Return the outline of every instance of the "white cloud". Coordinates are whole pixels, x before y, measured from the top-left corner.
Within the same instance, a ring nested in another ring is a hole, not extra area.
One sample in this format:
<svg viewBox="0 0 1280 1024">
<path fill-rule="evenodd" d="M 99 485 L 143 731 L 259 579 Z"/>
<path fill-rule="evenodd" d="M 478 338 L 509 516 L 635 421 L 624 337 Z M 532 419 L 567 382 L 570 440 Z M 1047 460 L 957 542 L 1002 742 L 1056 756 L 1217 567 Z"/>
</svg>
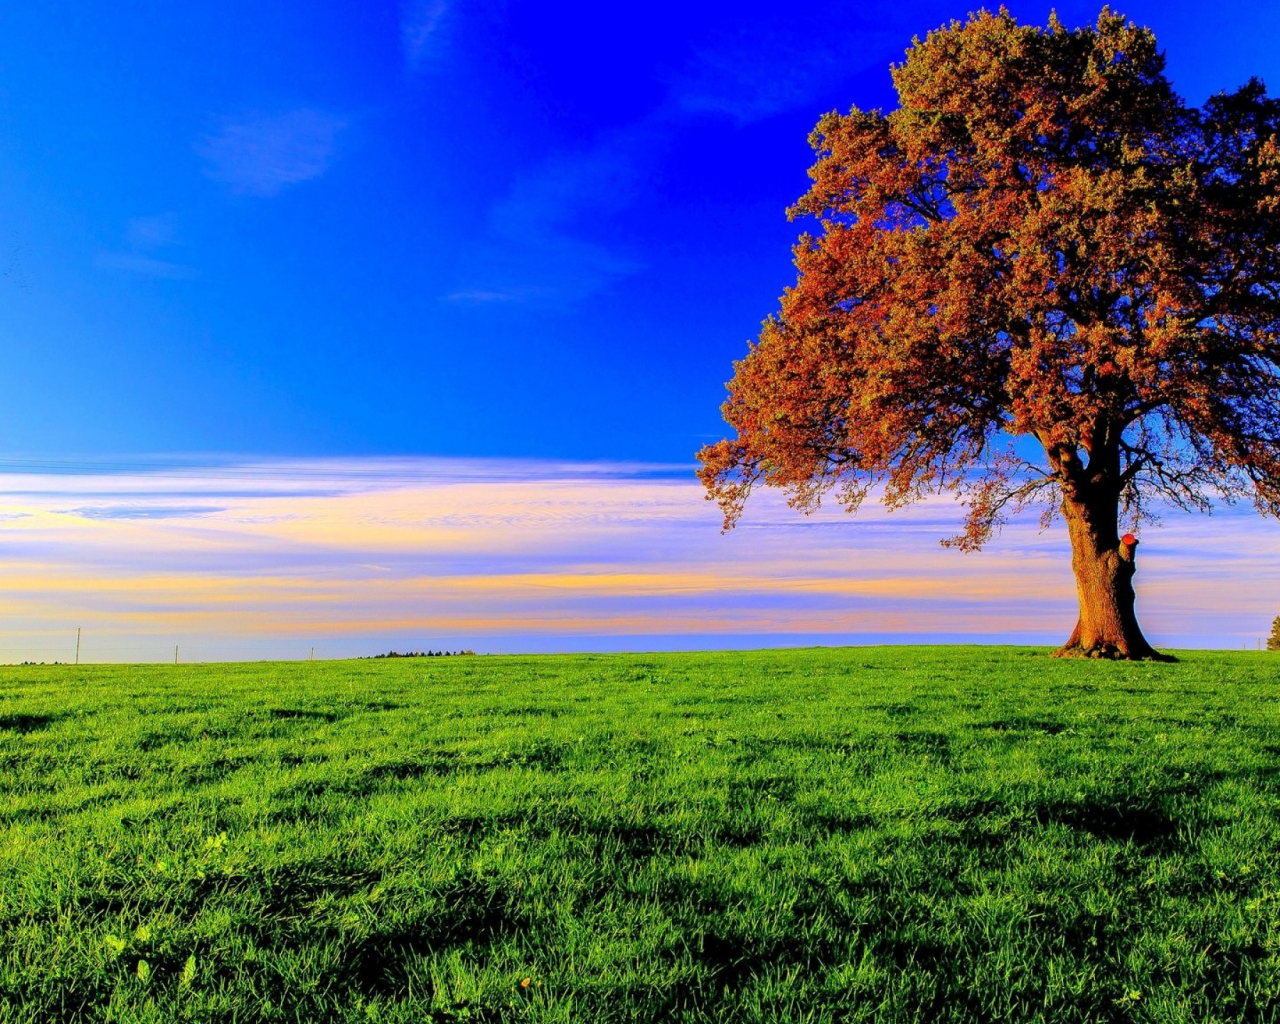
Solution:
<svg viewBox="0 0 1280 1024">
<path fill-rule="evenodd" d="M 446 0 L 407 0 L 402 9 L 401 30 L 401 39 L 407 65 L 412 70 L 417 70 L 431 53 L 431 43 L 449 9 Z"/>
<path fill-rule="evenodd" d="M 464 263 L 471 279 L 466 286 L 444 297 L 449 301 L 533 303 L 559 305 L 576 303 L 643 269 L 642 265 L 615 243 L 602 223 L 628 206 L 667 135 L 662 112 L 606 135 L 587 148 L 555 154 L 515 182 L 505 197 L 491 208 L 488 219 L 489 239 L 475 248 Z"/>
<path fill-rule="evenodd" d="M 744 124 L 809 105 L 815 119 L 822 111 L 814 105 L 839 92 L 851 78 L 871 70 L 883 73 L 886 86 L 889 80 L 888 63 L 899 59 L 916 31 L 944 23 L 958 8 L 947 0 L 924 0 L 910 6 L 893 0 L 865 0 L 833 9 L 828 5 L 778 7 L 774 17 L 745 20 L 711 44 L 697 49 L 683 69 L 671 78 L 671 102 L 686 114 L 717 114 Z M 846 108 L 851 95 L 839 104 Z"/>
<path fill-rule="evenodd" d="M 190 280 L 199 276 L 199 272 L 193 268 L 179 264 L 132 253 L 102 253 L 96 259 L 96 265 L 103 268 L 141 274 L 153 277 L 176 280 Z"/>
<path fill-rule="evenodd" d="M 473 288 L 458 291 L 444 296 L 446 301 L 463 303 L 480 304 L 521 302 L 528 297 L 528 293 L 513 290 L 505 291 L 498 291 Z"/>
<path fill-rule="evenodd" d="M 102 268 L 173 280 L 189 280 L 199 276 L 197 269 L 172 261 L 158 258 L 155 251 L 175 245 L 177 237 L 177 215 L 171 212 L 137 217 L 126 220 L 123 236 L 129 252 L 103 252 L 96 257 L 95 264 Z"/>
<path fill-rule="evenodd" d="M 690 114 L 720 114 L 744 125 L 812 102 L 816 97 L 852 75 L 884 63 L 902 37 L 897 32 L 883 30 L 839 37 L 834 46 L 813 46 L 770 39 L 744 37 L 699 51 L 672 83 L 673 97 L 678 108 Z"/>
<path fill-rule="evenodd" d="M 750 123 L 803 104 L 841 72 L 841 64 L 832 54 L 820 52 L 808 55 L 798 61 L 783 60 L 781 69 L 769 63 L 767 73 L 762 73 L 741 54 L 730 51 L 707 51 L 699 55 L 688 71 L 676 84 L 677 102 L 688 113 L 726 115 L 741 124 Z"/>
<path fill-rule="evenodd" d="M 302 109 L 276 115 L 256 114 L 222 121 L 217 131 L 200 139 L 195 149 L 206 162 L 205 174 L 227 185 L 238 194 L 265 197 L 274 196 L 286 187 L 318 177 L 326 171 L 333 156 L 337 137 L 346 124 L 340 118 L 312 109 Z"/>
<path fill-rule="evenodd" d="M 177 216 L 170 212 L 162 214 L 132 218 L 126 222 L 125 233 L 125 240 L 129 246 L 135 249 L 148 250 L 169 246 L 175 243 L 177 234 Z"/>
</svg>

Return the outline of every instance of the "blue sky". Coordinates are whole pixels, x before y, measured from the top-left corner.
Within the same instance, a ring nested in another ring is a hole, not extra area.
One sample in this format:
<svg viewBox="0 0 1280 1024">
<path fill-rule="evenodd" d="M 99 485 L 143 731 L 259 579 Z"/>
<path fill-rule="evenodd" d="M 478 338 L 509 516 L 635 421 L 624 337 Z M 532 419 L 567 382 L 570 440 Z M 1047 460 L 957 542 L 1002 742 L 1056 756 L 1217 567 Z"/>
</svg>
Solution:
<svg viewBox="0 0 1280 1024">
<path fill-rule="evenodd" d="M 0 332 L 0 451 L 69 461 L 162 452 L 262 455 L 407 455 L 687 461 L 719 431 L 723 381 L 792 275 L 784 207 L 805 188 L 809 129 L 824 110 L 892 104 L 887 68 L 913 36 L 969 9 L 964 2 L 574 4 L 429 0 L 394 3 L 9 3 L 0 15 Z M 1280 4 L 1142 2 L 1122 9 L 1157 30 L 1176 84 L 1193 102 L 1257 73 L 1279 85 Z M 1058 4 L 1067 23 L 1093 20 L 1095 5 Z M 1014 14 L 1043 22 L 1049 5 L 1017 3 Z"/>
</svg>

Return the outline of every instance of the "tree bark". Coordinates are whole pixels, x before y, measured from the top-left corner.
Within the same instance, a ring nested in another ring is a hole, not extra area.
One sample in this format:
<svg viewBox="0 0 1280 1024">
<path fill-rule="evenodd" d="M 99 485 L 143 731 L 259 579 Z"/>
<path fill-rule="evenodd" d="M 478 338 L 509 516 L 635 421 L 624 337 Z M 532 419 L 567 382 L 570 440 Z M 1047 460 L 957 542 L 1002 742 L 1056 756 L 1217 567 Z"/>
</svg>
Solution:
<svg viewBox="0 0 1280 1024">
<path fill-rule="evenodd" d="M 1133 583 L 1137 541 L 1130 533 L 1121 538 L 1118 534 L 1119 500 L 1110 488 L 1093 487 L 1088 495 L 1065 493 L 1062 505 L 1072 544 L 1072 562 L 1079 599 L 1079 617 L 1071 637 L 1055 654 L 1060 657 L 1085 657 L 1124 660 L 1176 660 L 1156 651 L 1146 640 L 1137 621 Z"/>
</svg>

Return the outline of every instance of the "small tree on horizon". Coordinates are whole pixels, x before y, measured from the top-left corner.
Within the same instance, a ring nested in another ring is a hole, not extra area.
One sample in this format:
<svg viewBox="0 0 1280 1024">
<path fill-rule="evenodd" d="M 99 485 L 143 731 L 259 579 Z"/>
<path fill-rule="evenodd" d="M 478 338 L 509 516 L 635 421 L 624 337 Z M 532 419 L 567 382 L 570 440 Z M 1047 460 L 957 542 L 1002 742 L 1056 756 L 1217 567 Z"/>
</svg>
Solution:
<svg viewBox="0 0 1280 1024">
<path fill-rule="evenodd" d="M 1280 107 L 1256 80 L 1192 109 L 1172 91 L 1154 35 L 1105 8 L 1094 26 L 1069 31 L 1053 17 L 1046 28 L 1020 25 L 1006 12 L 977 14 L 916 40 L 892 72 L 899 108 L 824 115 L 810 139 L 817 154 L 812 187 L 788 213 L 819 218 L 820 233 L 802 235 L 794 250 L 798 279 L 734 373 L 723 414 L 737 436 L 702 449 L 700 477 L 732 527 L 756 484 L 784 488 L 796 508 L 810 512 L 831 488 L 851 513 L 875 486 L 891 509 L 944 490 L 958 493 L 968 512 L 957 546 L 977 550 L 1012 513 L 1032 504 L 1067 523 L 1080 606 L 1076 627 L 1059 654 L 1159 659 L 1139 628 L 1134 605 L 1135 531 L 1159 503 L 1206 511 L 1212 500 L 1249 498 L 1262 513 L 1280 513 Z"/>
<path fill-rule="evenodd" d="M 1280 651 L 1280 615 L 1273 620 L 1271 632 L 1266 643 L 1266 649 L 1270 651 Z"/>
</svg>

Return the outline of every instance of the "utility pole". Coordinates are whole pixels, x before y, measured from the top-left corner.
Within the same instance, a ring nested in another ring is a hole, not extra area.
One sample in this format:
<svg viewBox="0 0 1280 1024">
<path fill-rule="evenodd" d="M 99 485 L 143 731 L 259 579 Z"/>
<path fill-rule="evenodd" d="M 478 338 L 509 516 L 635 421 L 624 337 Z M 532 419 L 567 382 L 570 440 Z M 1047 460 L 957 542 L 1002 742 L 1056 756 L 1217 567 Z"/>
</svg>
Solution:
<svg viewBox="0 0 1280 1024">
<path fill-rule="evenodd" d="M 314 646 L 310 648 L 309 661 L 314 661 Z"/>
<path fill-rule="evenodd" d="M 77 627 L 77 637 L 76 646 L 75 663 L 78 667 L 80 652 L 82 627 Z"/>
<path fill-rule="evenodd" d="M 176 666 L 179 662 L 179 649 L 177 644 L 175 644 L 174 662 Z"/>
</svg>

